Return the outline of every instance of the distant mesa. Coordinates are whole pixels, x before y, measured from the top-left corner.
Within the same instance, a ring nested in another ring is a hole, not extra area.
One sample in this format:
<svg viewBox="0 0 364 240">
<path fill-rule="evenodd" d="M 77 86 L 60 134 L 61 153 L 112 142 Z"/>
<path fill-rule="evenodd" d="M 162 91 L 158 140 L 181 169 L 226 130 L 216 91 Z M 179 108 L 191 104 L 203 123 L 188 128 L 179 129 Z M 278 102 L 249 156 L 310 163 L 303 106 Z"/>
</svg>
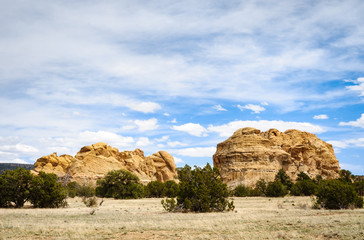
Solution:
<svg viewBox="0 0 364 240">
<path fill-rule="evenodd" d="M 259 130 L 254 128 L 243 128 L 238 130 L 229 138 L 223 142 L 218 144 L 216 152 L 213 157 L 214 166 L 220 170 L 221 176 L 224 182 L 231 186 L 242 184 L 253 187 L 259 179 L 263 179 L 267 181 L 273 181 L 276 174 L 282 168 L 292 179 L 296 179 L 298 173 L 302 171 L 312 177 L 320 175 L 324 178 L 330 179 L 339 177 L 340 166 L 333 149 L 332 145 L 321 140 L 315 135 L 310 133 L 297 130 L 288 130 L 282 133 L 276 129 L 271 129 L 265 132 Z"/>
<path fill-rule="evenodd" d="M 116 148 L 109 146 L 105 143 L 97 143 L 92 145 L 82 147 L 75 157 L 68 155 L 57 156 L 57 153 L 41 157 L 35 162 L 33 172 L 36 174 L 41 171 L 49 173 L 55 173 L 59 178 L 63 178 L 69 181 L 75 181 L 81 184 L 88 183 L 95 184 L 96 180 L 105 176 L 109 171 L 123 169 L 131 172 L 139 177 L 142 183 L 147 183 L 151 181 L 158 180 L 163 182 L 175 179 L 177 173 L 174 158 L 168 153 L 164 151 L 160 151 L 150 156 L 145 157 L 143 151 L 139 149 L 132 151 L 125 151 L 121 152 Z"/>
</svg>

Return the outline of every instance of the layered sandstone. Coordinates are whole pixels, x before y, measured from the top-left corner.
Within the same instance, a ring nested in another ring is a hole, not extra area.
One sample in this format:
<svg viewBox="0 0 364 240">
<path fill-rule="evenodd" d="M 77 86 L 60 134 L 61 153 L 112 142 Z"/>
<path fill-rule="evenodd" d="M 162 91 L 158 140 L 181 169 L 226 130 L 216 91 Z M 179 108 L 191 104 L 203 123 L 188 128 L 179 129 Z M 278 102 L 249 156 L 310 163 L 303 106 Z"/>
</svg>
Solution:
<svg viewBox="0 0 364 240">
<path fill-rule="evenodd" d="M 132 151 L 125 151 L 121 152 L 116 148 L 109 146 L 105 143 L 97 143 L 90 146 L 85 146 L 73 157 L 69 155 L 63 155 L 59 156 L 55 153 L 39 158 L 34 165 L 35 166 L 34 171 L 36 173 L 42 171 L 49 173 L 54 173 L 61 178 L 66 178 L 70 181 L 76 181 L 81 184 L 86 183 L 90 183 L 94 184 L 96 180 L 102 178 L 108 171 L 123 169 L 131 172 L 138 176 L 142 182 L 146 183 L 150 181 L 158 180 L 163 182 L 174 179 L 176 175 L 176 166 L 173 157 L 168 153 L 164 151 L 160 151 L 150 156 L 145 157 L 143 151 L 139 149 Z"/>
<path fill-rule="evenodd" d="M 266 181 L 273 181 L 276 174 L 282 168 L 292 179 L 296 179 L 298 173 L 302 171 L 313 177 L 320 175 L 324 178 L 336 178 L 340 169 L 338 160 L 336 159 L 332 145 L 321 140 L 315 135 L 310 133 L 297 130 L 289 130 L 282 132 L 275 129 L 271 129 L 265 132 L 252 128 L 245 128 L 237 130 L 230 138 L 217 145 L 217 150 L 213 157 L 214 166 L 220 170 L 221 176 L 224 182 L 231 186 L 235 186 L 241 184 L 248 186 L 254 186 L 259 179 L 263 179 Z"/>
</svg>

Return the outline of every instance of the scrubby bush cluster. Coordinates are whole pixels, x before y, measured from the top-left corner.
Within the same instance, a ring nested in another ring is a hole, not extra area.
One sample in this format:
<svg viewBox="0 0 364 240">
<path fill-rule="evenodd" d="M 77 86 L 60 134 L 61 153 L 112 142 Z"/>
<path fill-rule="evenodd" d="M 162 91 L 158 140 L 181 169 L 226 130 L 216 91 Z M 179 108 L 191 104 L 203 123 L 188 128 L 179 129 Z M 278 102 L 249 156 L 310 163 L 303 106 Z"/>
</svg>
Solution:
<svg viewBox="0 0 364 240">
<path fill-rule="evenodd" d="M 67 204 L 66 201 L 67 193 L 60 183 L 57 182 L 57 176 L 54 174 L 48 174 L 41 171 L 38 176 L 32 175 L 30 171 L 23 168 L 18 168 L 15 170 L 7 170 L 0 175 L 0 207 L 17 207 L 15 208 L 23 207 L 26 201 L 32 203 L 34 207 L 47 208 L 63 207 Z"/>
<path fill-rule="evenodd" d="M 133 199 L 142 198 L 144 195 L 144 186 L 140 183 L 139 178 L 135 175 L 125 170 L 115 170 L 107 173 L 104 178 L 97 181 L 96 194 L 97 196 L 102 197 L 120 199 Z"/>
<path fill-rule="evenodd" d="M 81 185 L 76 182 L 69 182 L 66 186 L 67 193 L 68 197 L 69 197 L 73 198 L 77 196 L 80 197 L 85 197 L 87 198 L 95 196 L 96 190 L 95 192 L 95 187 L 89 184 L 85 184 Z"/>
<path fill-rule="evenodd" d="M 158 198 L 167 197 L 172 198 L 176 197 L 179 191 L 179 185 L 174 181 L 170 180 L 163 183 L 159 181 L 152 181 L 147 184 L 144 189 L 144 196 L 147 197 L 151 197 Z"/>
<path fill-rule="evenodd" d="M 187 212 L 191 211 L 196 212 L 207 212 L 231 210 L 234 209 L 233 201 L 229 201 L 228 198 L 230 193 L 226 185 L 221 180 L 219 172 L 217 168 L 213 168 L 208 164 L 203 168 L 197 167 L 196 165 L 194 169 L 187 165 L 185 167 L 178 170 L 179 187 L 179 191 L 176 199 L 173 198 L 160 201 L 167 211 L 182 211 Z"/>
<path fill-rule="evenodd" d="M 341 170 L 339 179 L 331 180 L 323 180 L 321 176 L 316 176 L 316 178 L 312 179 L 306 174 L 302 172 L 298 174 L 295 184 L 282 169 L 276 174 L 274 182 L 265 183 L 264 180 L 259 180 L 254 188 L 245 187 L 244 185 L 237 186 L 233 191 L 234 196 L 242 197 L 249 196 L 283 197 L 288 194 L 298 196 L 315 196 L 314 207 L 319 208 L 335 209 L 348 208 L 363 208 L 363 198 L 362 198 L 364 190 L 364 179 L 362 178 L 353 176 L 349 170 Z"/>
</svg>

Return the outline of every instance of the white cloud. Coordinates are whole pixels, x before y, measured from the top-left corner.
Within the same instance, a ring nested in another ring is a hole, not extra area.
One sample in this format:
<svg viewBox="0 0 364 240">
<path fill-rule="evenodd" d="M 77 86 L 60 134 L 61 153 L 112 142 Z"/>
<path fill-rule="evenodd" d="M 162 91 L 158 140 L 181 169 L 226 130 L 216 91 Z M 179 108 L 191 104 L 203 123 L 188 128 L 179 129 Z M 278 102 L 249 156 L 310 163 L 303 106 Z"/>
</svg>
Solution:
<svg viewBox="0 0 364 240">
<path fill-rule="evenodd" d="M 319 114 L 321 115 L 315 115 L 313 118 L 317 120 L 329 119 L 327 118 L 329 118 L 328 115 L 324 114 Z"/>
<path fill-rule="evenodd" d="M 13 159 L 4 159 L 0 158 L 0 163 L 14 163 L 25 164 L 29 164 L 28 162 L 22 159 L 17 158 Z"/>
<path fill-rule="evenodd" d="M 339 125 L 342 126 L 352 126 L 357 127 L 364 128 L 364 113 L 360 115 L 362 116 L 361 117 L 355 121 L 344 122 L 340 122 Z"/>
<path fill-rule="evenodd" d="M 168 140 L 169 138 L 169 136 L 163 136 L 160 138 L 155 138 L 154 140 L 157 142 L 164 142 Z"/>
<path fill-rule="evenodd" d="M 171 142 L 167 142 L 167 144 L 170 148 L 171 147 L 186 146 L 187 144 L 177 141 L 169 141 Z"/>
<path fill-rule="evenodd" d="M 175 150 L 171 151 L 175 153 L 178 155 L 192 157 L 212 157 L 214 153 L 215 155 L 216 149 L 216 147 L 195 147 L 191 148 L 188 148 Z"/>
<path fill-rule="evenodd" d="M 214 105 L 213 108 L 214 109 L 218 111 L 227 111 L 227 109 L 223 108 L 220 104 L 218 105 Z"/>
<path fill-rule="evenodd" d="M 140 147 L 148 146 L 153 144 L 153 142 L 148 139 L 150 138 L 144 137 L 140 137 L 136 143 L 137 146 Z"/>
<path fill-rule="evenodd" d="M 199 124 L 192 123 L 189 123 L 178 126 L 173 126 L 172 129 L 179 131 L 186 132 L 190 134 L 191 135 L 199 137 L 203 137 L 207 136 L 207 131 L 204 127 Z"/>
<path fill-rule="evenodd" d="M 180 158 L 174 157 L 174 160 L 176 164 L 184 163 L 184 161 Z"/>
<path fill-rule="evenodd" d="M 161 109 L 161 107 L 159 104 L 152 102 L 138 102 L 132 103 L 134 102 L 128 102 L 130 103 L 126 103 L 126 106 L 133 110 L 145 113 L 152 113 L 156 111 L 157 110 Z"/>
<path fill-rule="evenodd" d="M 137 126 L 139 131 L 141 132 L 153 130 L 157 129 L 160 126 L 156 123 L 158 123 L 158 120 L 155 118 L 150 118 L 152 119 L 144 120 L 135 120 L 134 122 Z"/>
<path fill-rule="evenodd" d="M 359 79 L 352 81 L 358 85 L 348 86 L 346 88 L 352 91 L 359 92 L 360 97 L 361 96 L 364 96 L 364 78 L 357 78 Z"/>
<path fill-rule="evenodd" d="M 358 147 L 364 147 L 364 138 L 356 138 L 358 139 L 353 139 L 339 140 L 341 141 L 335 140 L 331 140 L 327 142 L 331 144 L 336 148 L 339 149 L 353 148 Z"/>
<path fill-rule="evenodd" d="M 248 104 L 244 106 L 238 105 L 237 106 L 242 112 L 245 109 L 251 110 L 252 112 L 257 114 L 261 112 L 266 110 L 265 108 L 259 105 L 249 104 Z"/>
<path fill-rule="evenodd" d="M 340 162 L 340 167 L 341 169 L 345 169 L 350 171 L 355 174 L 359 175 L 363 175 L 364 173 L 364 166 L 362 165 L 348 163 Z"/>
<path fill-rule="evenodd" d="M 312 124 L 307 122 L 287 122 L 279 120 L 267 121 L 269 120 L 261 120 L 257 121 L 235 121 L 225 124 L 217 126 L 211 125 L 207 128 L 211 132 L 217 132 L 220 136 L 225 137 L 230 137 L 234 132 L 240 128 L 251 127 L 259 129 L 263 131 L 270 130 L 268 129 L 275 128 L 281 131 L 285 131 L 289 129 L 296 129 L 313 133 L 321 133 L 326 131 L 321 126 Z"/>
<path fill-rule="evenodd" d="M 105 131 L 99 131 L 95 132 L 89 131 L 84 131 L 79 134 L 79 138 L 77 139 L 68 139 L 75 145 L 79 145 L 76 147 L 79 147 L 83 145 L 87 145 L 92 144 L 99 142 L 104 142 L 114 147 L 121 147 L 130 146 L 134 141 L 135 140 L 131 137 L 124 137 L 114 133 Z"/>
<path fill-rule="evenodd" d="M 32 146 L 27 145 L 18 143 L 19 144 L 11 145 L 6 145 L 0 146 L 0 150 L 3 151 L 15 153 L 29 154 L 33 154 L 38 152 L 40 151 L 36 148 Z"/>
</svg>

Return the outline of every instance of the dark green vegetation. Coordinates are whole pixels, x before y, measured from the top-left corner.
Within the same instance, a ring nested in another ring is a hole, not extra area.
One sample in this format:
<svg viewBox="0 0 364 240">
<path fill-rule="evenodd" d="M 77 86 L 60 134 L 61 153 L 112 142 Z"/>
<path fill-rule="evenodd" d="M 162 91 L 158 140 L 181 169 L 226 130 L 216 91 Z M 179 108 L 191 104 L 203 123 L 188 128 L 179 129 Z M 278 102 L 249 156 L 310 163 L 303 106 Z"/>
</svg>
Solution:
<svg viewBox="0 0 364 240">
<path fill-rule="evenodd" d="M 90 185 L 84 184 L 85 185 L 81 185 L 76 182 L 69 182 L 66 186 L 67 193 L 68 197 L 72 197 L 71 198 L 78 196 L 79 197 L 86 197 L 86 198 L 95 196 L 95 188 Z"/>
<path fill-rule="evenodd" d="M 54 174 L 47 174 L 41 171 L 38 176 L 33 176 L 30 171 L 23 168 L 18 168 L 14 170 L 7 170 L 0 175 L 0 207 L 22 207 L 26 201 L 30 201 L 34 207 L 49 208 L 65 206 L 66 202 L 65 200 L 67 195 L 65 190 L 60 183 L 57 182 L 57 176 Z"/>
<path fill-rule="evenodd" d="M 23 168 L 27 170 L 31 170 L 34 169 L 34 165 L 32 164 L 25 164 L 9 163 L 0 163 L 0 174 L 5 171 L 8 170 L 14 170 L 18 168 Z"/>
<path fill-rule="evenodd" d="M 52 208 L 63 207 L 67 205 L 66 200 L 65 200 L 67 196 L 67 192 L 57 180 L 57 176 L 54 174 L 48 174 L 40 171 L 39 175 L 33 178 L 30 184 L 30 189 L 29 193 L 30 193 L 29 199 L 32 204 L 36 207 L 45 208 Z"/>
<path fill-rule="evenodd" d="M 171 180 L 164 183 L 163 183 L 159 181 L 153 181 L 147 184 L 144 189 L 144 196 L 147 197 L 153 197 L 157 198 L 166 197 L 172 198 L 176 197 L 179 191 L 179 185 L 174 181 Z"/>
<path fill-rule="evenodd" d="M 133 199 L 142 198 L 144 195 L 144 186 L 140 183 L 139 178 L 135 175 L 125 170 L 114 170 L 116 171 L 111 171 L 107 173 L 103 179 L 97 181 L 96 194 L 97 196 L 102 197 L 120 199 Z"/>
<path fill-rule="evenodd" d="M 363 208 L 363 198 L 362 198 L 364 191 L 364 179 L 360 177 L 352 175 L 350 171 L 346 170 L 341 170 L 339 179 L 329 180 L 323 180 L 321 176 L 316 176 L 316 178 L 312 179 L 306 174 L 302 172 L 298 174 L 295 184 L 282 169 L 280 170 L 275 177 L 274 182 L 265 183 L 264 180 L 259 180 L 254 188 L 245 187 L 244 185 L 238 185 L 233 191 L 234 196 L 242 197 L 251 196 L 283 197 L 288 194 L 296 196 L 316 196 L 316 199 L 314 203 L 315 208 L 337 209 L 348 208 Z"/>
<path fill-rule="evenodd" d="M 178 169 L 179 191 L 177 195 L 177 199 L 173 198 L 160 201 L 167 211 L 200 212 L 216 212 L 234 209 L 233 201 L 228 202 L 229 191 L 226 185 L 221 180 L 219 172 L 217 168 L 213 168 L 208 164 L 203 168 L 197 167 L 196 165 L 194 169 L 187 165 L 183 168 Z"/>
</svg>

